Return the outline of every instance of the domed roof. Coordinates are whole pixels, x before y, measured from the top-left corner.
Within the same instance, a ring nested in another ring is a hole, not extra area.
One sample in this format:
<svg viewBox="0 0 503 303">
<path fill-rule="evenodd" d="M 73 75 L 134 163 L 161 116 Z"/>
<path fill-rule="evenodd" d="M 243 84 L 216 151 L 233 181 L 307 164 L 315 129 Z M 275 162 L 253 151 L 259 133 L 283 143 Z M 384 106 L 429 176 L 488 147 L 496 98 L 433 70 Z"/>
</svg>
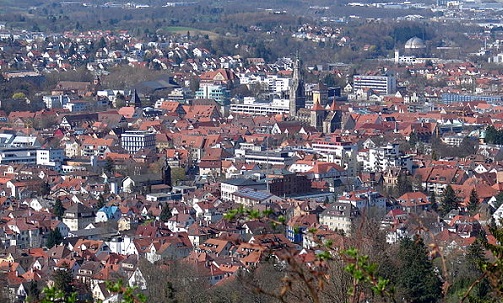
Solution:
<svg viewBox="0 0 503 303">
<path fill-rule="evenodd" d="M 416 36 L 414 37 L 409 39 L 405 44 L 405 49 L 419 49 L 426 48 L 424 41 Z"/>
</svg>

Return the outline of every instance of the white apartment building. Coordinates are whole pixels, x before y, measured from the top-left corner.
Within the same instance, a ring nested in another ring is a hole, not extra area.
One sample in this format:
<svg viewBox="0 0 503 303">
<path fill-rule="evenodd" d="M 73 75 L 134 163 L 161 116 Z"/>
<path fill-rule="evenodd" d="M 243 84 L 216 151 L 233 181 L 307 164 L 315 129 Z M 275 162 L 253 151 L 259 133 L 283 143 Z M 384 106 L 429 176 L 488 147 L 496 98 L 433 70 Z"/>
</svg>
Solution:
<svg viewBox="0 0 503 303">
<path fill-rule="evenodd" d="M 45 104 L 46 108 L 50 109 L 57 108 L 63 108 L 66 104 L 70 102 L 70 98 L 66 95 L 45 95 L 47 96 L 43 96 L 43 101 Z"/>
<path fill-rule="evenodd" d="M 358 147 L 356 143 L 342 141 L 340 137 L 336 137 L 329 140 L 323 140 L 317 141 L 312 144 L 313 151 L 322 154 L 322 161 L 333 163 L 336 163 L 347 171 L 348 176 L 355 176 L 357 172 L 358 163 L 357 159 Z"/>
<path fill-rule="evenodd" d="M 395 143 L 390 143 L 383 147 L 368 148 L 368 151 L 359 154 L 359 161 L 362 161 L 363 170 L 367 171 L 376 172 L 381 172 L 385 171 L 389 168 L 394 168 L 399 167 L 407 169 L 408 171 L 412 171 L 412 158 L 406 155 L 402 155 L 399 150 L 399 144 Z"/>
</svg>

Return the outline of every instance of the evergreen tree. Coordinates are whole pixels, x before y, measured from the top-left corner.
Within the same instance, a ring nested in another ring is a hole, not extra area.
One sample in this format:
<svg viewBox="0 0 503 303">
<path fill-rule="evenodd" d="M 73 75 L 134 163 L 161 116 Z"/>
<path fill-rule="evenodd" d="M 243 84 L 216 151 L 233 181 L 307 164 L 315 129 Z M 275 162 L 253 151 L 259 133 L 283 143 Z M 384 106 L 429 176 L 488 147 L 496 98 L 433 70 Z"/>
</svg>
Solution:
<svg viewBox="0 0 503 303">
<path fill-rule="evenodd" d="M 105 206 L 106 204 L 105 197 L 104 199 L 103 195 L 100 194 L 98 199 L 97 208 L 98 210 Z"/>
<path fill-rule="evenodd" d="M 58 270 L 55 270 L 53 273 L 54 287 L 55 289 L 63 292 L 68 296 L 74 292 L 75 291 L 74 282 L 73 276 L 71 271 L 65 263 L 66 267 Z"/>
<path fill-rule="evenodd" d="M 105 163 L 104 167 L 104 171 L 108 173 L 112 173 L 114 170 L 114 161 L 109 157 L 107 157 Z"/>
<path fill-rule="evenodd" d="M 418 137 L 416 132 L 411 132 L 409 138 L 409 144 L 413 147 L 415 147 L 418 141 Z"/>
<path fill-rule="evenodd" d="M 434 191 L 432 191 L 430 195 L 430 200 L 429 198 L 431 205 L 432 209 L 436 211 L 438 210 L 438 205 L 436 200 L 436 196 Z"/>
<path fill-rule="evenodd" d="M 472 189 L 471 193 L 470 194 L 468 207 L 467 207 L 469 212 L 473 214 L 477 209 L 479 200 L 477 192 L 475 189 Z"/>
<path fill-rule="evenodd" d="M 45 197 L 50 194 L 51 189 L 50 185 L 46 180 L 42 185 L 40 190 L 40 194 Z"/>
<path fill-rule="evenodd" d="M 430 203 L 433 204 L 437 203 L 436 198 L 435 192 L 433 190 L 430 195 Z"/>
<path fill-rule="evenodd" d="M 30 302 L 35 302 L 39 300 L 40 292 L 40 288 L 39 290 L 37 282 L 32 280 L 29 284 L 27 290 L 27 301 Z"/>
<path fill-rule="evenodd" d="M 408 176 L 403 173 L 400 173 L 398 177 L 397 183 L 398 191 L 398 196 L 401 196 L 406 193 L 412 191 L 412 184 Z"/>
<path fill-rule="evenodd" d="M 165 203 L 162 208 L 162 210 L 159 217 L 160 221 L 165 222 L 166 222 L 172 217 L 172 213 L 171 212 L 168 204 L 166 203 Z"/>
<path fill-rule="evenodd" d="M 55 204 L 53 208 L 53 213 L 56 217 L 61 218 L 63 215 L 65 210 L 62 204 L 62 202 L 58 197 L 55 202 Z"/>
<path fill-rule="evenodd" d="M 400 264 L 397 275 L 397 290 L 400 296 L 404 298 L 404 301 L 409 302 L 423 303 L 430 302 L 437 302 L 441 296 L 442 288 L 442 283 L 435 271 L 432 263 L 428 257 L 428 251 L 421 238 L 417 237 L 415 239 L 405 238 L 401 241 L 398 254 L 399 265 Z"/>
<path fill-rule="evenodd" d="M 443 193 L 441 209 L 441 215 L 443 216 L 450 212 L 451 210 L 458 209 L 459 205 L 458 199 L 451 185 L 448 185 L 445 189 Z"/>
<path fill-rule="evenodd" d="M 55 229 L 49 232 L 48 237 L 46 242 L 46 246 L 47 248 L 51 248 L 56 245 L 58 245 L 62 242 L 63 238 L 58 228 L 55 228 Z"/>
<path fill-rule="evenodd" d="M 437 160 L 439 159 L 438 155 L 435 151 L 434 149 L 432 152 L 432 160 L 436 161 Z"/>
</svg>

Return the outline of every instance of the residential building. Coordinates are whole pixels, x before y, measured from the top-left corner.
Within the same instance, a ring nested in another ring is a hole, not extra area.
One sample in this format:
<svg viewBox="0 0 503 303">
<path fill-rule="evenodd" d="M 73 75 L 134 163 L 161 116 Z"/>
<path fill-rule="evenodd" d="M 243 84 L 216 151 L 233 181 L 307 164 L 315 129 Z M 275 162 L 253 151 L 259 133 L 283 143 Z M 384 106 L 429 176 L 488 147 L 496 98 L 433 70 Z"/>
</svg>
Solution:
<svg viewBox="0 0 503 303">
<path fill-rule="evenodd" d="M 386 171 L 390 168 L 403 168 L 410 172 L 412 169 L 412 159 L 409 155 L 404 155 L 400 152 L 398 143 L 390 143 L 385 146 L 381 147 L 370 148 L 364 156 L 363 161 L 363 169 L 367 171 L 380 172 Z"/>
<path fill-rule="evenodd" d="M 232 194 L 244 188 L 250 188 L 258 191 L 261 190 L 266 190 L 267 186 L 265 182 L 259 182 L 252 179 L 238 178 L 234 178 L 236 179 L 231 179 L 225 180 L 221 182 L 221 198 L 228 201 L 232 200 Z"/>
<path fill-rule="evenodd" d="M 63 108 L 66 104 L 70 102 L 70 99 L 68 95 L 45 95 L 47 96 L 43 96 L 43 101 L 48 109 L 61 108 Z"/>
<path fill-rule="evenodd" d="M 356 207 L 362 212 L 365 208 L 375 208 L 379 210 L 385 210 L 386 206 L 387 198 L 383 196 L 378 192 L 370 190 L 359 190 L 357 191 L 345 192 L 338 197 L 338 202 L 343 203 L 349 203 Z"/>
<path fill-rule="evenodd" d="M 314 151 L 321 154 L 324 161 L 332 163 L 335 163 L 346 170 L 348 176 L 355 176 L 357 172 L 358 164 L 357 160 L 358 144 L 347 141 L 343 141 L 341 137 L 330 137 L 324 140 L 320 140 L 313 142 L 312 147 Z"/>
<path fill-rule="evenodd" d="M 358 210 L 352 203 L 346 203 L 336 202 L 331 204 L 320 214 L 319 221 L 321 225 L 325 225 L 329 229 L 335 231 L 342 231 L 347 234 L 351 234 L 353 222 L 358 214 Z"/>
<path fill-rule="evenodd" d="M 75 203 L 71 206 L 65 210 L 62 220 L 68 227 L 70 231 L 77 231 L 83 229 L 95 221 L 95 215 L 94 210 L 80 203 Z"/>
</svg>

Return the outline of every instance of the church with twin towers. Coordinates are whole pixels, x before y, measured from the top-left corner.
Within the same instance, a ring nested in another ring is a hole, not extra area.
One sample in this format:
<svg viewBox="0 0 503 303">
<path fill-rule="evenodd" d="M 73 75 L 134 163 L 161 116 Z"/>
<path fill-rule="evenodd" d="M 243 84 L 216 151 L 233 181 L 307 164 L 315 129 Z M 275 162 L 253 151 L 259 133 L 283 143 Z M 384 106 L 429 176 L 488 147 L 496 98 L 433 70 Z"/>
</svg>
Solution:
<svg viewBox="0 0 503 303">
<path fill-rule="evenodd" d="M 304 79 L 304 72 L 302 66 L 302 62 L 298 54 L 297 54 L 293 63 L 293 72 L 291 85 L 289 91 L 289 116 L 291 120 L 300 122 L 305 125 L 308 125 L 323 133 L 332 133 L 337 129 L 346 129 L 351 126 L 351 115 L 345 114 L 337 107 L 335 97 L 331 103 L 328 97 L 328 89 L 325 84 L 320 83 L 316 84 L 310 92 L 312 99 L 312 106 L 307 105 L 306 86 Z"/>
</svg>

